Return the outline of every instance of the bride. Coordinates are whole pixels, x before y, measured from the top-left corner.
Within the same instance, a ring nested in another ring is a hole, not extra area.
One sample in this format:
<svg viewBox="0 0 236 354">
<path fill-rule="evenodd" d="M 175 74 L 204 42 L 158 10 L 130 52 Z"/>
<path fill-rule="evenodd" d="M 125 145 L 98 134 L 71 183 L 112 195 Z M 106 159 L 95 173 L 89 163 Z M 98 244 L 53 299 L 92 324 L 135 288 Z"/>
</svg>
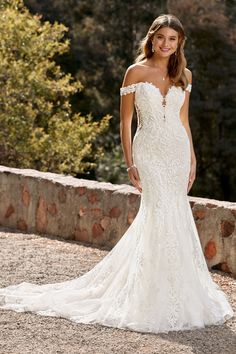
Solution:
<svg viewBox="0 0 236 354">
<path fill-rule="evenodd" d="M 60 316 L 78 323 L 98 323 L 108 326 L 138 331 L 155 333 L 202 328 L 208 325 L 220 325 L 233 316 L 233 311 L 223 291 L 212 279 L 205 261 L 187 195 L 193 184 L 196 172 L 196 161 L 188 118 L 189 100 L 192 82 L 192 74 L 186 67 L 184 52 L 185 35 L 181 22 L 173 15 L 162 15 L 155 19 L 140 45 L 140 52 L 135 63 L 127 69 L 120 92 L 121 96 L 121 140 L 130 181 L 141 192 L 141 202 L 139 210 L 132 224 L 112 250 L 91 270 L 78 278 L 63 282 L 42 285 L 24 282 L 0 289 L 0 308 L 21 312 L 30 311 L 43 316 Z M 134 108 L 137 113 L 138 125 L 133 141 L 131 141 L 131 125 Z"/>
</svg>

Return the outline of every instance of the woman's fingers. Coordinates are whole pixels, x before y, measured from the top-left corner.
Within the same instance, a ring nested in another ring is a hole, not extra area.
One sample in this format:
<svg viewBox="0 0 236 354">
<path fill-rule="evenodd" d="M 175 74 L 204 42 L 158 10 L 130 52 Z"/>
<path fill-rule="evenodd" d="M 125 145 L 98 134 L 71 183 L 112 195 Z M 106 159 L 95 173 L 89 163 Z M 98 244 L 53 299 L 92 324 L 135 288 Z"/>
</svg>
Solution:
<svg viewBox="0 0 236 354">
<path fill-rule="evenodd" d="M 139 175 L 137 168 L 134 169 L 134 174 L 136 182 L 137 187 L 139 191 L 142 191 L 141 183 Z"/>
<path fill-rule="evenodd" d="M 141 186 L 140 181 L 139 181 L 133 176 L 131 180 L 131 181 L 136 188 L 141 192 L 142 190 Z"/>
<path fill-rule="evenodd" d="M 195 173 L 193 172 L 191 172 L 189 176 L 189 178 L 187 192 L 188 193 L 192 187 L 193 184 L 195 179 Z"/>
<path fill-rule="evenodd" d="M 140 181 L 139 173 L 137 168 L 134 169 L 134 174 L 136 178 L 136 179 Z"/>
<path fill-rule="evenodd" d="M 189 181 L 187 190 L 187 194 L 189 192 L 192 186 L 193 182 L 191 182 Z"/>
<path fill-rule="evenodd" d="M 188 193 L 191 188 L 194 182 L 196 175 L 196 163 L 191 163 L 190 165 L 190 169 L 189 178 L 187 191 Z"/>
<path fill-rule="evenodd" d="M 135 188 L 136 187 L 141 193 L 142 189 L 141 184 L 137 168 L 133 168 L 133 169 L 129 171 L 129 177 L 131 181 Z"/>
<path fill-rule="evenodd" d="M 137 182 L 140 183 L 140 178 L 139 177 L 138 170 L 135 168 L 133 172 L 133 174 Z"/>
</svg>

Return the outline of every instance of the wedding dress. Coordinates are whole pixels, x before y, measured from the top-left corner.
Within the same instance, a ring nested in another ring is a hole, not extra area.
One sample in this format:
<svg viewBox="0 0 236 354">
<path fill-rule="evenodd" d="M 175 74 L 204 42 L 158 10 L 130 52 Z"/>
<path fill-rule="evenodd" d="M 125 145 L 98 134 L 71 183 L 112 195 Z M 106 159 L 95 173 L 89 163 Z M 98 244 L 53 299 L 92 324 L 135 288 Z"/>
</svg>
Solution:
<svg viewBox="0 0 236 354">
<path fill-rule="evenodd" d="M 204 257 L 187 195 L 187 188 L 190 166 L 190 145 L 187 133 L 180 119 L 180 110 L 186 94 L 181 87 L 171 86 L 165 98 L 152 82 L 139 82 L 120 89 L 120 95 L 134 93 L 138 124 L 132 145 L 133 160 L 138 169 L 142 187 L 140 208 L 133 222 L 113 249 L 96 265 L 90 271 L 79 277 L 68 281 L 42 285 L 25 282 L 0 289 L 0 308 L 19 312 L 30 311 L 40 315 L 62 317 L 78 323 L 98 323 L 106 326 L 145 332 L 157 333 L 178 330 L 189 330 L 223 323 L 233 316 L 233 311 L 224 292 L 211 278 Z M 191 91 L 190 84 L 186 90 Z"/>
</svg>

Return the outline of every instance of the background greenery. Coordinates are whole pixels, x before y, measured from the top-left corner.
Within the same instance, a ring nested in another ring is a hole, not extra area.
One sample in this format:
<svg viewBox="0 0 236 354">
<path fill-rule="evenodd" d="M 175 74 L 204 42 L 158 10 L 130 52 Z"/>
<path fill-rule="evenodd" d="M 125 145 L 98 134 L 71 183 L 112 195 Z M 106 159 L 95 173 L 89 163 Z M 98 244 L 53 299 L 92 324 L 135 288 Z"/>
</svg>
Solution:
<svg viewBox="0 0 236 354">
<path fill-rule="evenodd" d="M 102 0 L 96 2 L 89 0 L 25 0 L 25 4 L 32 14 L 41 14 L 43 19 L 53 24 L 56 20 L 68 27 L 68 31 L 62 25 L 54 24 L 55 30 L 61 33 L 50 37 L 52 42 L 64 43 L 65 49 L 54 51 L 49 63 L 53 60 L 64 74 L 65 79 L 60 91 L 60 112 L 65 110 L 63 97 L 70 109 L 69 115 L 72 128 L 66 131 L 60 122 L 66 120 L 53 115 L 46 103 L 40 111 L 44 117 L 38 126 L 48 133 L 48 124 L 43 123 L 52 121 L 60 127 L 55 147 L 72 138 L 71 149 L 67 149 L 66 158 L 70 160 L 79 161 L 78 149 L 82 149 L 91 136 L 83 122 L 76 121 L 80 116 L 91 117 L 87 124 L 103 124 L 97 134 L 94 130 L 93 138 L 84 156 L 80 157 L 80 165 L 71 168 L 68 162 L 66 167 L 63 162 L 63 153 L 59 166 L 64 173 L 72 173 L 78 177 L 91 178 L 119 183 L 128 183 L 121 149 L 119 133 L 119 91 L 126 68 L 134 61 L 139 41 L 144 36 L 155 17 L 162 13 L 173 13 L 183 22 L 187 37 L 185 52 L 189 67 L 193 73 L 193 90 L 191 94 L 190 121 L 197 158 L 197 178 L 191 191 L 191 195 L 234 201 L 236 197 L 235 133 L 236 127 L 235 82 L 236 32 L 235 28 L 236 8 L 234 0 L 211 1 L 205 0 L 134 1 Z M 36 165 L 38 169 L 58 170 L 54 163 L 55 153 L 49 157 L 42 154 L 40 160 L 46 160 L 44 165 Z M 13 156 L 9 163 L 19 166 L 24 163 L 25 154 L 20 162 L 14 158 L 15 151 L 13 146 Z M 74 136 L 78 124 L 83 127 L 84 139 Z M 62 42 L 62 31 L 71 44 L 69 50 L 67 42 Z M 48 49 L 47 55 L 51 54 L 46 42 L 36 51 L 40 53 L 44 46 Z M 23 119 L 25 112 L 17 114 L 19 124 Z M 49 84 L 48 91 L 44 95 L 44 101 L 52 88 Z M 32 96 L 31 92 L 26 98 L 28 105 Z M 72 83 L 68 77 L 70 74 L 75 78 Z M 28 72 L 21 88 L 25 86 Z M 16 84 L 19 87 L 19 79 L 17 75 Z M 54 82 L 59 80 L 54 73 Z M 1 75 L 1 86 L 5 87 Z M 136 127 L 134 119 L 133 134 Z M 20 139 L 24 143 L 25 135 Z M 32 29 L 30 36 L 34 37 Z M 84 88 L 80 90 L 81 82 Z M 32 48 L 36 44 L 30 43 Z M 20 87 L 16 91 L 20 94 Z M 108 119 L 110 123 L 107 130 Z M 30 164 L 36 162 L 31 160 Z M 5 146 L 2 142 L 3 150 Z"/>
<path fill-rule="evenodd" d="M 73 111 L 70 101 L 70 97 L 82 88 L 81 82 L 73 79 L 69 73 L 65 74 L 56 62 L 54 58 L 65 53 L 69 50 L 69 41 L 64 39 L 64 34 L 68 31 L 65 26 L 57 23 L 41 22 L 39 16 L 32 16 L 19 0 L 0 1 L 0 31 L 1 35 L 0 66 L 0 147 L 1 163 L 11 166 L 34 168 L 41 170 L 68 173 L 75 175 L 92 168 L 96 168 L 96 158 L 100 158 L 103 154 L 102 149 L 96 143 L 97 137 L 108 128 L 109 115 L 103 118 L 98 122 L 94 121 L 90 113 L 85 116 Z"/>
</svg>

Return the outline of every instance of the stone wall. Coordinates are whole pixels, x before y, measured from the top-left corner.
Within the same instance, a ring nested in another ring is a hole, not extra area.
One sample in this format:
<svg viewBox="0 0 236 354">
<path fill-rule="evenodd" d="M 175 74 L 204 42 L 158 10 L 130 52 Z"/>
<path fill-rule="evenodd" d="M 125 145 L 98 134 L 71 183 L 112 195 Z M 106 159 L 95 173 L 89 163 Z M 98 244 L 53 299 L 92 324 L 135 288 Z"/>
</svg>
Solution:
<svg viewBox="0 0 236 354">
<path fill-rule="evenodd" d="M 60 236 L 66 239 L 72 239 L 112 248 L 122 236 L 134 219 L 139 208 L 140 200 L 140 194 L 134 187 L 127 185 L 115 185 L 108 183 L 86 180 L 50 173 L 44 173 L 33 170 L 14 169 L 0 166 L 0 225 L 26 232 Z M 188 197 L 199 234 L 202 247 L 209 267 L 215 266 L 224 271 L 236 274 L 236 232 L 235 228 L 236 208 L 236 203 L 227 202 L 194 197 Z"/>
</svg>

